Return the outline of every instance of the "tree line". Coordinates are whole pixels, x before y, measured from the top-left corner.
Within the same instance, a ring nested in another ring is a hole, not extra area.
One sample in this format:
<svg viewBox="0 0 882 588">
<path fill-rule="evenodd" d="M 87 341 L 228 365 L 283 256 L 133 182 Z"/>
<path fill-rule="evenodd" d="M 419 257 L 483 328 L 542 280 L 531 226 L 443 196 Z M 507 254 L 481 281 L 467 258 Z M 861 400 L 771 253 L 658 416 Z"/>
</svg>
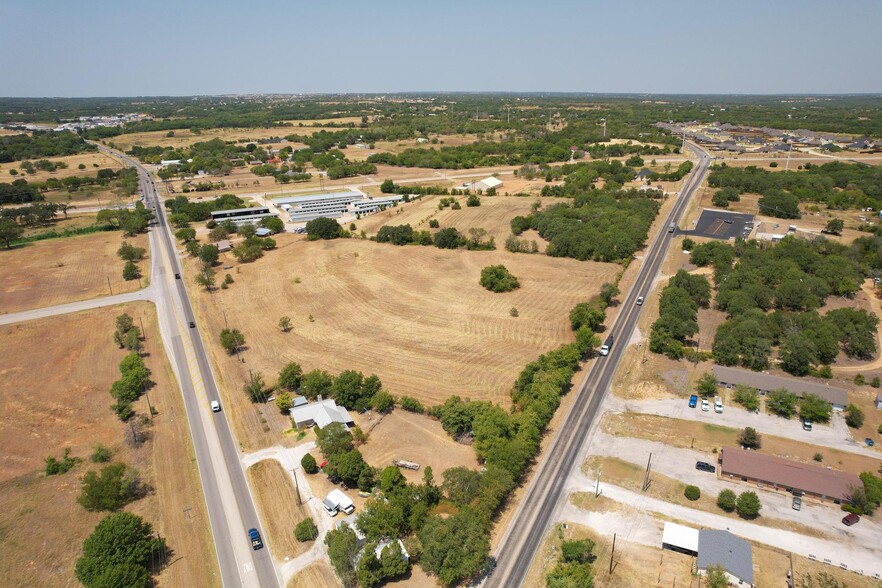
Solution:
<svg viewBox="0 0 882 588">
<path fill-rule="evenodd" d="M 77 134 L 67 131 L 58 132 L 50 131 L 34 131 L 30 135 L 26 134 L 11 135 L 0 137 L 0 163 L 7 163 L 22 160 L 59 156 L 67 156 L 96 151 L 97 147 L 87 142 Z"/>
</svg>

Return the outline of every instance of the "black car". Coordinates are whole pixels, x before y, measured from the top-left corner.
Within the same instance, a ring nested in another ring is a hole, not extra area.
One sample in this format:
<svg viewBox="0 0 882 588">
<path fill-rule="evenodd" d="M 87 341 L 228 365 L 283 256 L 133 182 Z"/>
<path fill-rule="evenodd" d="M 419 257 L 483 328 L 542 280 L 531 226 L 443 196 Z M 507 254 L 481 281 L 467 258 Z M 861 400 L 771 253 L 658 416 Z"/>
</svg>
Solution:
<svg viewBox="0 0 882 588">
<path fill-rule="evenodd" d="M 180 275 L 179 273 L 175 273 L 175 279 L 180 279 Z"/>
<path fill-rule="evenodd" d="M 714 465 L 701 461 L 697 461 L 695 466 L 697 470 L 703 471 L 711 473 L 715 473 L 716 469 Z"/>
<path fill-rule="evenodd" d="M 195 326 L 196 326 L 194 321 L 190 321 L 189 323 L 189 327 L 191 328 L 195 328 Z"/>
</svg>

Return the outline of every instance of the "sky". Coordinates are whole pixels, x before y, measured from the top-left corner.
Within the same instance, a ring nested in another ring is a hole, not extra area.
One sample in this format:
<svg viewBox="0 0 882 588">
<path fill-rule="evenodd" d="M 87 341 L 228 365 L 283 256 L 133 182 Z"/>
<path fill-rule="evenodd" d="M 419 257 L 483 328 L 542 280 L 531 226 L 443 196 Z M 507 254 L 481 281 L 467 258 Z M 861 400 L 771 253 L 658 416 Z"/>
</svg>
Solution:
<svg viewBox="0 0 882 588">
<path fill-rule="evenodd" d="M 780 93 L 882 93 L 882 46 L 878 28 L 882 20 L 882 3 L 877 0 L 530 0 L 448 0 L 441 2 L 422 0 L 260 0 L 256 2 L 207 0 L 0 0 L 0 97 L 202 95 L 260 93 L 295 93 L 459 91 L 775 94 Z"/>
</svg>

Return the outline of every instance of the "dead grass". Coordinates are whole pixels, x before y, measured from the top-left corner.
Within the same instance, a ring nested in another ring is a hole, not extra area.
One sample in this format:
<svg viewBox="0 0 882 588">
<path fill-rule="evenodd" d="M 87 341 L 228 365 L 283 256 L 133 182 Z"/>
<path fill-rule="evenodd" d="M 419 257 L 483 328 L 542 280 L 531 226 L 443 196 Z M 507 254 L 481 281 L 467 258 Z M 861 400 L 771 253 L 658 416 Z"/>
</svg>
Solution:
<svg viewBox="0 0 882 588">
<path fill-rule="evenodd" d="M 219 369 L 218 376 L 238 428 L 237 436 L 247 448 L 278 442 L 278 436 L 263 435 L 264 424 L 250 419 L 255 410 L 240 391 L 250 369 L 262 372 L 270 383 L 286 361 L 298 361 L 306 371 L 317 368 L 335 372 L 351 369 L 377 374 L 391 394 L 413 396 L 430 406 L 454 395 L 509 404 L 508 389 L 524 365 L 546 351 L 573 339 L 566 313 L 578 302 L 589 299 L 603 282 L 612 280 L 619 266 L 497 251 L 487 252 L 449 251 L 428 247 L 398 247 L 354 239 L 312 242 L 288 235 L 278 237 L 279 248 L 260 260 L 231 270 L 236 281 L 229 289 L 207 294 L 193 287 L 195 305 L 205 332 L 216 334 L 223 328 L 225 311 L 229 326 L 241 329 L 246 339 L 245 365 L 226 355 L 211 334 L 208 346 Z M 482 266 L 503 263 L 521 280 L 521 289 L 505 294 L 492 294 L 477 284 Z M 294 330 L 283 334 L 276 325 L 283 314 L 292 318 Z M 186 282 L 192 285 L 193 261 L 187 260 Z M 509 316 L 512 306 L 519 310 L 519 318 Z"/>
<path fill-rule="evenodd" d="M 362 429 L 370 432 L 367 443 L 359 447 L 366 461 L 375 467 L 383 468 L 392 464 L 392 459 L 402 459 L 421 464 L 420 470 L 414 471 L 402 468 L 401 471 L 408 480 L 415 483 L 421 482 L 426 467 L 431 467 L 437 482 L 440 483 L 440 475 L 446 469 L 459 466 L 476 469 L 478 466 L 473 447 L 455 442 L 443 429 L 438 421 L 425 416 L 396 409 L 391 413 L 382 417 L 376 425 L 372 427 L 362 419 Z M 378 420 L 376 413 L 372 413 L 373 420 Z"/>
<path fill-rule="evenodd" d="M 276 561 L 282 562 L 306 552 L 312 543 L 300 543 L 294 536 L 294 527 L 309 514 L 298 502 L 295 489 L 289 476 L 278 461 L 268 458 L 253 465 L 246 472 L 267 537 L 267 542 Z"/>
<path fill-rule="evenodd" d="M 50 239 L 27 244 L 9 251 L 0 251 L 0 291 L 2 298 L 0 314 L 88 299 L 110 294 L 110 289 L 115 294 L 137 290 L 139 286 L 138 280 L 126 281 L 122 279 L 123 261 L 117 256 L 116 251 L 124 240 L 134 245 L 147 249 L 147 235 L 123 239 L 120 232 L 112 231 L 66 238 Z M 149 257 L 139 263 L 143 274 L 149 274 Z M 146 279 L 142 277 L 142 284 L 146 285 Z"/>
<path fill-rule="evenodd" d="M 699 451 L 715 452 L 724 446 L 737 446 L 738 429 L 693 421 L 652 415 L 626 412 L 628 413 L 607 413 L 602 416 L 601 427 L 606 433 L 621 437 L 632 437 L 662 442 L 670 446 L 687 448 L 692 447 Z M 813 458 L 816 452 L 824 456 L 823 464 L 837 470 L 848 472 L 856 475 L 866 471 L 876 471 L 879 462 L 870 457 L 805 443 L 791 439 L 762 434 L 762 446 L 757 452 L 790 459 L 808 464 L 818 465 Z"/>
<path fill-rule="evenodd" d="M 328 563 L 322 562 L 318 562 L 308 566 L 292 578 L 287 584 L 287 588 L 337 588 L 341 585 Z"/>
<path fill-rule="evenodd" d="M 652 473 L 649 487 L 645 493 L 654 498 L 678 505 L 733 518 L 738 518 L 737 514 L 726 512 L 716 506 L 716 496 L 704 493 L 695 501 L 688 500 L 684 494 L 686 484 L 658 473 Z M 602 471 L 602 479 L 606 482 L 637 492 L 641 492 L 644 478 L 644 467 L 613 457 L 589 456 L 582 465 L 583 472 L 595 475 L 597 471 Z M 814 527 L 790 521 L 760 516 L 752 521 L 756 524 L 795 532 L 807 536 L 826 539 L 826 534 Z"/>
<path fill-rule="evenodd" d="M 632 514 L 638 511 L 634 508 L 614 500 L 603 495 L 597 496 L 592 492 L 574 492 L 570 495 L 569 499 L 572 504 L 580 509 L 595 512 L 619 512 L 627 514 Z"/>
<path fill-rule="evenodd" d="M 755 582 L 757 586 L 774 586 L 779 584 L 783 585 L 786 572 L 790 567 L 792 561 L 795 582 L 797 586 L 803 586 L 802 582 L 807 580 L 807 576 L 811 576 L 817 585 L 818 578 L 821 573 L 825 573 L 837 580 L 844 586 L 851 588 L 879 588 L 879 582 L 868 577 L 830 565 L 768 546 L 751 542 L 753 547 L 753 558 L 755 574 Z"/>
<path fill-rule="evenodd" d="M 147 444 L 132 450 L 121 442 L 124 427 L 108 408 L 112 400 L 107 392 L 112 381 L 118 377 L 117 364 L 125 354 L 110 341 L 114 317 L 123 312 L 142 317 L 149 335 L 158 331 L 153 305 L 140 303 L 0 327 L 0 442 L 5 456 L 0 473 L 0 535 L 3 539 L 4 555 L 0 560 L 0 574 L 10 586 L 78 586 L 72 570 L 84 539 L 107 513 L 89 513 L 76 503 L 82 475 L 98 466 L 88 460 L 94 445 L 101 442 L 112 450 L 114 458 L 135 467 L 155 491 L 124 509 L 144 517 L 168 542 L 173 551 L 171 562 L 156 578 L 161 586 L 220 586 L 215 555 L 182 401 L 158 336 L 149 336 L 145 342 L 146 361 L 155 385 L 148 394 L 158 413 L 149 427 Z M 64 475 L 47 477 L 42 473 L 44 456 L 60 457 L 65 446 L 85 461 Z M 135 407 L 139 415 L 148 413 L 144 398 Z M 40 378 L 32 377 L 40 365 Z M 57 333 L 69 333 L 72 337 L 59 337 Z"/>
<path fill-rule="evenodd" d="M 52 162 L 61 162 L 66 163 L 68 167 L 54 172 L 38 171 L 34 174 L 27 174 L 20 169 L 21 161 L 5 163 L 0 163 L 0 177 L 5 182 L 19 178 L 23 178 L 30 182 L 43 182 L 51 178 L 63 178 L 73 176 L 93 176 L 101 169 L 109 169 L 118 170 L 123 168 L 122 164 L 116 159 L 99 152 L 60 157 L 49 157 L 45 158 Z M 17 169 L 19 173 L 15 177 L 9 174 L 9 169 Z M 78 169 L 80 164 L 85 165 L 85 169 Z M 98 167 L 93 166 L 98 163 Z"/>
</svg>

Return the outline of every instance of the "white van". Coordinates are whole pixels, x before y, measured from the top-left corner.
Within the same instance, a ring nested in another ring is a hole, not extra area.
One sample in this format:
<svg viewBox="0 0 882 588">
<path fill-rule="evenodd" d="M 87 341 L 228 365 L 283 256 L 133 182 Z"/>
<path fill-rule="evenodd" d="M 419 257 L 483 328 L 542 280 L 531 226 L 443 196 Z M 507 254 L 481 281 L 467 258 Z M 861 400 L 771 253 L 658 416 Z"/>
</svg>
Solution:
<svg viewBox="0 0 882 588">
<path fill-rule="evenodd" d="M 716 397 L 714 401 L 714 411 L 719 414 L 723 412 L 723 405 L 722 400 L 718 397 Z"/>
<path fill-rule="evenodd" d="M 343 492 L 338 489 L 333 489 L 322 502 L 322 507 L 329 516 L 334 517 L 340 510 L 346 514 L 351 514 L 355 510 L 353 502 Z"/>
</svg>

